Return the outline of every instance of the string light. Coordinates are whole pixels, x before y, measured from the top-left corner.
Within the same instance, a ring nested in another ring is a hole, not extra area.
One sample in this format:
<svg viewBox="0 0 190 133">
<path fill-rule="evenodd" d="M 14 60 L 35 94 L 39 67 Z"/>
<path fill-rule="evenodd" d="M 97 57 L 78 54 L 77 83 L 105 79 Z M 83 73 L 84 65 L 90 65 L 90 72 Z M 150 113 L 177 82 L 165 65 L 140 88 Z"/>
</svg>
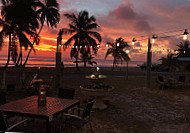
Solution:
<svg viewBox="0 0 190 133">
<path fill-rule="evenodd" d="M 117 43 L 117 47 L 119 47 L 119 45 L 121 44 Z"/>
<path fill-rule="evenodd" d="M 98 49 L 100 46 L 101 45 L 97 45 Z"/>
<path fill-rule="evenodd" d="M 182 34 L 175 35 L 163 36 L 165 35 L 163 34 L 169 33 L 180 32 L 184 30 L 172 30 L 174 31 L 169 31 L 156 34 L 153 35 L 152 39 L 152 43 L 155 43 L 155 39 L 157 39 L 158 38 L 158 34 L 159 35 L 164 35 L 160 37 L 159 38 L 167 38 L 177 36 L 182 36 L 180 35 Z M 182 35 L 183 35 L 183 39 L 186 40 L 187 40 L 187 35 L 189 34 L 188 29 L 190 29 L 190 27 L 188 28 L 186 28 L 183 34 Z M 145 38 L 146 39 L 141 39 L 140 40 L 138 39 L 138 41 L 141 41 L 147 39 L 146 38 L 145 37 L 150 35 L 145 35 L 147 36 L 138 36 L 138 38 Z M 135 38 L 133 38 L 132 41 L 132 45 L 134 45 L 137 40 Z"/>
<path fill-rule="evenodd" d="M 127 48 L 126 53 L 129 54 L 130 52 L 129 48 L 128 50 Z"/>
</svg>

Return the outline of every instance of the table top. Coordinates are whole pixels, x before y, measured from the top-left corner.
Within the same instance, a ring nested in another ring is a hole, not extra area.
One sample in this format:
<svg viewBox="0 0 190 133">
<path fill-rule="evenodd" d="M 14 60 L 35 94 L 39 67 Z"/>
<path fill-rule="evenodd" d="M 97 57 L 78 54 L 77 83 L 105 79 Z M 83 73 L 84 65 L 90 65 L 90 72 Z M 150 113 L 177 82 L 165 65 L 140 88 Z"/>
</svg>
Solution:
<svg viewBox="0 0 190 133">
<path fill-rule="evenodd" d="M 31 96 L 26 98 L 14 101 L 11 102 L 0 106 L 0 110 L 3 111 L 11 113 L 22 114 L 42 117 L 47 118 L 45 117 L 49 118 L 49 117 L 59 113 L 63 111 L 67 110 L 72 107 L 79 104 L 79 100 L 61 99 L 59 98 L 47 97 L 46 101 L 46 105 L 44 106 L 38 106 L 38 97 L 36 96 Z"/>
</svg>

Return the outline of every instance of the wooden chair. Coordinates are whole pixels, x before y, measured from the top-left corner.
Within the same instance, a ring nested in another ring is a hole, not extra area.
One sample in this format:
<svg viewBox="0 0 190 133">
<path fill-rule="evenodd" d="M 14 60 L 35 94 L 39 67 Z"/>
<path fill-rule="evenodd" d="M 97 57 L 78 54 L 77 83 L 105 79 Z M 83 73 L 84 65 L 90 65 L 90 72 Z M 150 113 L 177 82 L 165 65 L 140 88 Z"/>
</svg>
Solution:
<svg viewBox="0 0 190 133">
<path fill-rule="evenodd" d="M 27 126 L 28 124 L 28 119 L 23 119 L 25 120 L 20 121 L 17 123 L 9 127 L 8 128 L 7 122 L 4 117 L 4 115 L 2 111 L 0 111 L 0 132 L 7 132 L 8 130 L 8 132 L 20 125 L 26 122 L 27 122 Z"/>
<path fill-rule="evenodd" d="M 7 102 L 6 97 L 4 92 L 0 92 L 0 105 L 6 104 Z"/>
<path fill-rule="evenodd" d="M 91 111 L 94 103 L 94 100 L 90 101 L 86 104 L 86 105 L 84 109 L 82 108 L 74 108 L 80 111 L 83 111 L 82 115 L 80 116 L 68 114 L 65 113 L 64 115 L 69 117 L 65 122 L 66 124 L 71 126 L 71 133 L 72 131 L 72 127 L 74 127 L 78 129 L 81 129 L 81 132 L 83 132 L 83 128 L 88 125 L 90 125 L 91 131 L 92 133 L 92 127 L 91 123 L 90 118 Z"/>
<path fill-rule="evenodd" d="M 184 86 L 185 85 L 185 81 L 186 77 L 184 76 L 179 76 L 178 80 L 176 84 L 179 85 L 183 85 Z"/>
<path fill-rule="evenodd" d="M 66 88 L 68 89 L 59 88 L 58 94 L 58 98 L 69 99 L 73 99 L 75 94 L 75 89 L 70 89 Z"/>
<path fill-rule="evenodd" d="M 164 81 L 164 77 L 162 76 L 158 76 L 157 82 L 160 86 L 160 88 L 164 89 L 166 87 L 166 83 Z"/>
</svg>

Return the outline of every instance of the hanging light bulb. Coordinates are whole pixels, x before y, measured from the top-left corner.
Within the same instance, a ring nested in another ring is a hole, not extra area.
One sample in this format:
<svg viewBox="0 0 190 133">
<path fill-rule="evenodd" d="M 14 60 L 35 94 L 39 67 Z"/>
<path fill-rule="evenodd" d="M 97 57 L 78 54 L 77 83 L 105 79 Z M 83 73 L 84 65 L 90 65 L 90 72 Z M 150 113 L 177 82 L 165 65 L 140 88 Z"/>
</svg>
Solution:
<svg viewBox="0 0 190 133">
<path fill-rule="evenodd" d="M 106 44 L 106 47 L 109 47 L 109 44 Z"/>
<path fill-rule="evenodd" d="M 91 47 L 92 49 L 92 46 Z"/>
<path fill-rule="evenodd" d="M 152 43 L 154 44 L 155 43 L 155 39 L 159 38 L 158 37 L 158 36 L 154 34 L 152 38 Z"/>
<path fill-rule="evenodd" d="M 132 44 L 133 46 L 137 40 L 134 38 L 133 37 Z"/>
<path fill-rule="evenodd" d="M 82 48 L 82 46 L 79 47 Z"/>
<path fill-rule="evenodd" d="M 129 54 L 130 52 L 129 48 L 128 50 L 127 48 L 126 53 Z"/>
<path fill-rule="evenodd" d="M 186 40 L 187 40 L 187 35 L 189 34 L 186 28 L 183 34 L 183 39 Z"/>
<path fill-rule="evenodd" d="M 117 43 L 117 47 L 119 47 L 119 45 L 121 44 Z"/>
<path fill-rule="evenodd" d="M 184 51 L 184 53 L 185 55 L 186 51 Z"/>
<path fill-rule="evenodd" d="M 98 43 L 97 47 L 99 48 L 100 46 Z"/>
<path fill-rule="evenodd" d="M 76 47 L 77 49 L 77 46 Z"/>
<path fill-rule="evenodd" d="M 74 49 L 74 44 L 73 47 Z"/>
<path fill-rule="evenodd" d="M 85 47 L 86 49 L 86 44 Z"/>
</svg>

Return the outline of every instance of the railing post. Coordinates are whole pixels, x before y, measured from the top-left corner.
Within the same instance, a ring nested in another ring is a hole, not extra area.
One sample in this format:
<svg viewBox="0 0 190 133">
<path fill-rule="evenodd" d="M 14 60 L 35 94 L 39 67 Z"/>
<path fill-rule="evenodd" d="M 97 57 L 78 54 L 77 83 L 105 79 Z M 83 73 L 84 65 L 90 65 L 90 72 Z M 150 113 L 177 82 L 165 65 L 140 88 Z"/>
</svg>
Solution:
<svg viewBox="0 0 190 133">
<path fill-rule="evenodd" d="M 55 85 L 55 89 L 59 89 L 61 86 L 61 45 L 62 39 L 60 35 L 58 38 L 57 36 L 57 44 L 56 59 L 56 72 Z"/>
</svg>

